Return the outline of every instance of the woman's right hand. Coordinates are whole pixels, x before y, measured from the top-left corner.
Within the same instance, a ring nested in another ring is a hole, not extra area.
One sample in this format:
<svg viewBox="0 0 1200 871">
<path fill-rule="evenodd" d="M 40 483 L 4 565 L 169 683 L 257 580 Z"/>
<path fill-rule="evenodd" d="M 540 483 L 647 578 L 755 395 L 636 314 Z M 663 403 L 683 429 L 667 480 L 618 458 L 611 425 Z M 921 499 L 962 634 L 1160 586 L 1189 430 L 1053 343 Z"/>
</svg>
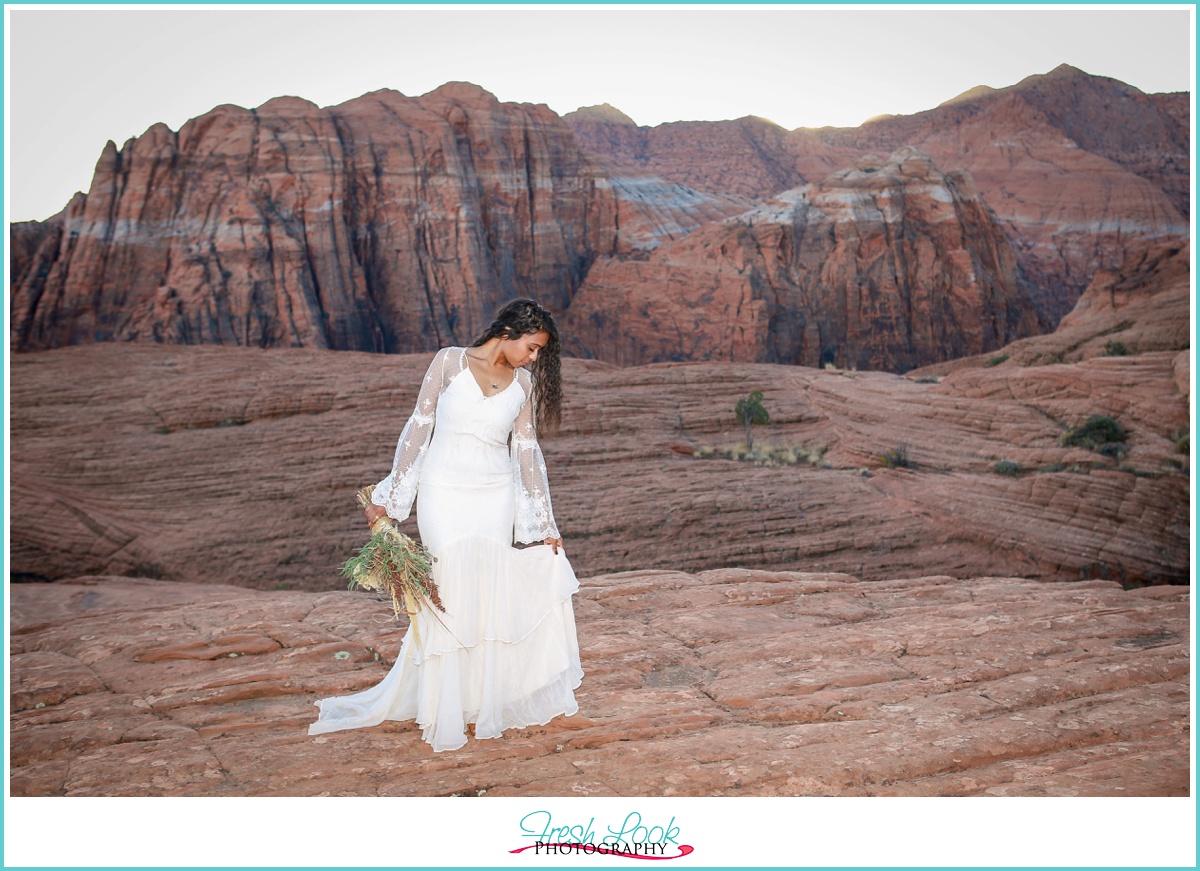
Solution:
<svg viewBox="0 0 1200 871">
<path fill-rule="evenodd" d="M 376 521 L 380 518 L 388 516 L 386 509 L 372 503 L 364 509 L 367 520 L 367 524 L 369 528 L 373 526 Z"/>
</svg>

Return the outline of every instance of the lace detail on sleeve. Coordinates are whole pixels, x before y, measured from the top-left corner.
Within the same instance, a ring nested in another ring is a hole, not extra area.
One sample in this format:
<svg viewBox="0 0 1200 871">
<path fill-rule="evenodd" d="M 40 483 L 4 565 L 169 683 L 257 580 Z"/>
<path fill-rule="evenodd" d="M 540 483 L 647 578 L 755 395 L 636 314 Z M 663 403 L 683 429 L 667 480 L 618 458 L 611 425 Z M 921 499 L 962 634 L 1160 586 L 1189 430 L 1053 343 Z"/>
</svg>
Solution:
<svg viewBox="0 0 1200 871">
<path fill-rule="evenodd" d="M 415 407 L 399 438 L 390 474 L 377 484 L 372 495 L 372 502 L 386 509 L 389 516 L 399 521 L 406 519 L 411 512 L 425 456 L 433 431 L 437 402 L 447 377 L 449 349 L 442 349 L 435 356 L 422 383 Z"/>
<path fill-rule="evenodd" d="M 518 543 L 538 543 L 549 537 L 560 538 L 553 516 L 545 461 L 537 441 L 534 420 L 534 406 L 530 376 L 523 370 L 518 370 L 517 375 L 526 398 L 517 417 L 512 434 L 511 456 L 516 498 L 514 541 Z"/>
</svg>

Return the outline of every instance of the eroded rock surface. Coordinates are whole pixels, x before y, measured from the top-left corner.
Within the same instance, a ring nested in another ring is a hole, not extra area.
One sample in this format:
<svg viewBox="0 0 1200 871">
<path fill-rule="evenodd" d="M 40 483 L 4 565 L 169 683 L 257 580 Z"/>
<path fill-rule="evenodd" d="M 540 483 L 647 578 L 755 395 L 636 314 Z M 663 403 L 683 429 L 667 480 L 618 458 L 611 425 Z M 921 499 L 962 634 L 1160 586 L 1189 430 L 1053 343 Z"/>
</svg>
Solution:
<svg viewBox="0 0 1200 871">
<path fill-rule="evenodd" d="M 895 371 L 990 350 L 1038 331 L 1037 315 L 1010 244 L 966 173 L 943 174 L 923 153 L 905 147 L 886 160 L 867 159 L 816 184 L 796 188 L 758 208 L 704 227 L 659 248 L 645 261 L 604 258 L 594 264 L 563 320 L 568 349 L 576 354 L 625 365 L 676 360 L 792 363 L 816 367 L 828 364 Z"/>
<path fill-rule="evenodd" d="M 1179 433 L 1188 426 L 1189 352 L 1157 352 L 1052 365 L 974 364 L 938 379 L 760 364 L 665 364 L 624 369 L 580 360 L 565 360 L 566 406 L 561 434 L 544 439 L 556 515 L 577 571 L 584 576 L 642 567 L 693 571 L 729 566 L 847 572 L 868 580 L 935 573 L 956 576 L 1018 575 L 1061 580 L 1101 577 L 1133 585 L 1189 581 L 1190 567 L 1188 454 L 1180 452 Z M 385 476 L 429 356 L 101 344 L 14 356 L 11 380 L 11 568 L 18 579 L 64 579 L 86 574 L 121 574 L 196 582 L 214 578 L 258 589 L 334 590 L 343 584 L 337 567 L 362 544 L 366 527 L 352 494 Z M 774 467 L 703 454 L 742 446 L 745 436 L 733 413 L 737 400 L 760 388 L 773 423 L 755 429 L 755 444 L 792 454 Z M 1129 433 L 1122 452 L 1110 455 L 1058 443 L 1064 432 L 1097 414 L 1110 415 Z M 902 450 L 912 467 L 886 467 Z"/>
<path fill-rule="evenodd" d="M 1101 270 L 1053 334 L 1029 337 L 1009 344 L 1001 354 L 966 357 L 913 370 L 908 376 L 943 375 L 959 369 L 989 365 L 1032 366 L 1072 363 L 1103 356 L 1128 356 L 1148 352 L 1175 351 L 1186 372 L 1180 390 L 1187 394 L 1186 362 L 1190 357 L 1190 318 L 1192 302 L 1190 244 L 1173 240 L 1154 246 L 1128 258 L 1119 270 Z"/>
<path fill-rule="evenodd" d="M 1127 258 L 1168 237 L 1181 241 L 1189 236 L 1189 143 L 1187 94 L 1147 94 L 1118 81 L 1064 65 L 1005 88 L 977 88 L 924 112 L 873 119 L 858 127 L 785 130 L 763 119 L 665 124 L 641 129 L 615 111 L 583 111 L 565 116 L 587 152 L 716 195 L 733 193 L 766 199 L 807 182 L 811 184 L 872 154 L 880 159 L 905 145 L 928 154 L 943 172 L 966 171 L 973 177 L 984 202 L 994 211 L 1014 247 L 1019 266 L 1030 283 L 1044 330 L 1052 329 L 1071 308 L 1099 269 L 1117 269 Z"/>
<path fill-rule="evenodd" d="M 924 113 L 875 119 L 856 128 L 787 131 L 762 118 L 639 127 L 612 106 L 589 107 L 560 118 L 543 105 L 503 104 L 477 86 L 452 82 L 416 99 L 386 89 L 325 109 L 294 97 L 279 97 L 253 110 L 221 105 L 174 132 L 159 124 L 119 148 L 111 142 L 100 156 L 91 188 L 46 222 L 11 227 L 11 346 L 28 350 L 107 340 L 416 352 L 474 338 L 503 300 L 531 295 L 571 318 L 598 356 L 637 364 L 659 359 L 796 361 L 831 360 L 893 370 L 982 351 L 1028 333 L 1030 302 L 1042 333 L 1053 328 L 1096 277 L 1165 242 L 1176 245 L 1190 236 L 1188 94 L 1147 95 L 1122 83 L 1064 66 L 1003 89 L 977 88 Z M 948 178 L 973 178 L 970 210 L 950 202 L 961 233 L 930 229 L 907 204 L 891 204 L 910 221 L 880 221 L 881 204 L 840 210 L 838 231 L 820 221 L 784 220 L 786 234 L 748 224 L 781 212 L 775 198 L 806 187 L 833 196 L 822 180 L 915 146 Z M 631 314 L 637 319 L 626 347 L 614 348 L 614 322 Z M 1027 287 L 1018 304 L 1013 295 L 1017 277 Z"/>
<path fill-rule="evenodd" d="M 11 338 L 17 348 L 46 348 L 88 341 L 134 340 L 170 343 L 322 348 L 411 352 L 471 339 L 485 328 L 499 304 L 516 296 L 533 296 L 561 311 L 598 252 L 610 253 L 616 245 L 616 207 L 606 176 L 582 155 L 568 126 L 544 105 L 504 104 L 475 85 L 451 82 L 417 99 L 384 89 L 324 110 L 295 96 L 276 98 L 253 110 L 221 105 L 174 131 L 159 123 L 118 149 L 111 141 L 100 156 L 89 192 L 66 207 L 52 259 L 14 273 Z"/>
<path fill-rule="evenodd" d="M 309 738 L 314 699 L 364 689 L 380 681 L 398 649 L 401 629 L 388 620 L 389 608 L 359 593 L 254 592 L 220 583 L 188 584 L 121 578 L 82 578 L 69 583 L 16 585 L 12 590 L 11 789 L 13 796 L 550 795 L 554 796 L 727 795 L 1187 795 L 1189 780 L 1189 589 L 1174 586 L 1127 591 L 1111 581 L 1051 584 L 1019 579 L 931 577 L 864 582 L 848 575 L 731 570 L 703 572 L 629 572 L 586 579 L 575 601 L 584 677 L 578 715 L 434 755 L 411 722 Z"/>
</svg>

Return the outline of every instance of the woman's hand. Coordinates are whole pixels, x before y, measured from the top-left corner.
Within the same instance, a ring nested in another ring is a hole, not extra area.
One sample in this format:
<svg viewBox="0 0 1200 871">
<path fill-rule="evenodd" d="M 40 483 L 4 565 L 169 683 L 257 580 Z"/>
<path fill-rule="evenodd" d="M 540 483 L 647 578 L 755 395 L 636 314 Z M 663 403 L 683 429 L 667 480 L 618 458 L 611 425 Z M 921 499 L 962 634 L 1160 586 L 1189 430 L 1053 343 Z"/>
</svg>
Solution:
<svg viewBox="0 0 1200 871">
<path fill-rule="evenodd" d="M 559 548 L 563 546 L 563 538 L 548 537 L 544 538 L 544 544 L 552 546 L 554 554 L 557 554 Z"/>
<path fill-rule="evenodd" d="M 387 511 L 382 507 L 372 503 L 363 510 L 367 519 L 367 523 L 369 528 L 374 525 L 375 521 L 382 517 L 387 517 Z"/>
</svg>

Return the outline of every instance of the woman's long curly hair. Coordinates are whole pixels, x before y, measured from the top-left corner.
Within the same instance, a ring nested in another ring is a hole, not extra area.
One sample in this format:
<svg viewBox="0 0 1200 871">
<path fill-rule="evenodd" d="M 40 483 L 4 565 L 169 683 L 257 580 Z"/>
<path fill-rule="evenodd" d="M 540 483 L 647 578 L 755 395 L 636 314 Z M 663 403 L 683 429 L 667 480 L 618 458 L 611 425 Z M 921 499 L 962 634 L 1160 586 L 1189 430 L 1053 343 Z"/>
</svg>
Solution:
<svg viewBox="0 0 1200 871">
<path fill-rule="evenodd" d="M 519 298 L 507 303 L 499 310 L 490 326 L 473 342 L 472 347 L 479 347 L 493 338 L 517 339 L 543 330 L 548 336 L 548 342 L 538 353 L 537 360 L 528 367 L 532 377 L 532 390 L 536 413 L 536 425 L 539 432 L 553 432 L 560 422 L 562 398 L 560 366 L 560 343 L 556 324 L 550 312 L 532 299 Z"/>
</svg>

